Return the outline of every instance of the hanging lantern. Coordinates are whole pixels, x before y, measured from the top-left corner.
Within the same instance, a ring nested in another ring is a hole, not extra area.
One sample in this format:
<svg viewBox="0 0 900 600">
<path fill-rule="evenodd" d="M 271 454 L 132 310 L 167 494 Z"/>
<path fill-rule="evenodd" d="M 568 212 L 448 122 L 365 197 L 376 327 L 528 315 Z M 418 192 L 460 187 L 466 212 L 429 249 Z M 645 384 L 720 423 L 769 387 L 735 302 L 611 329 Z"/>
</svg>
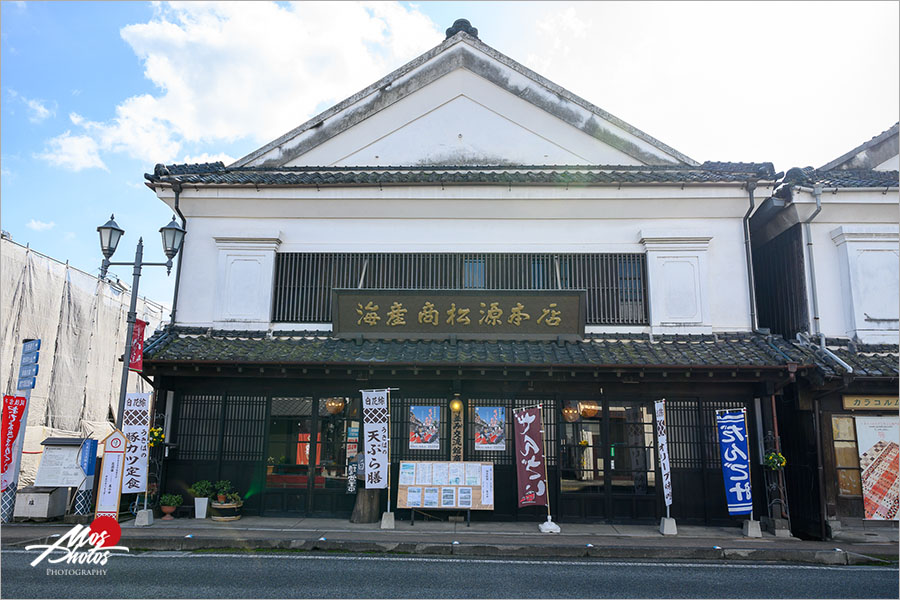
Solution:
<svg viewBox="0 0 900 600">
<path fill-rule="evenodd" d="M 579 411 L 582 417 L 587 418 L 593 418 L 598 414 L 599 410 L 599 406 L 594 402 L 579 402 Z"/>
<path fill-rule="evenodd" d="M 334 397 L 326 399 L 325 408 L 329 414 L 334 415 L 341 413 L 343 411 L 345 404 L 344 398 L 340 397 Z"/>
<path fill-rule="evenodd" d="M 579 413 L 577 409 L 573 406 L 567 405 L 562 410 L 562 414 L 565 421 L 569 422 L 573 422 L 577 421 L 579 417 Z"/>
</svg>

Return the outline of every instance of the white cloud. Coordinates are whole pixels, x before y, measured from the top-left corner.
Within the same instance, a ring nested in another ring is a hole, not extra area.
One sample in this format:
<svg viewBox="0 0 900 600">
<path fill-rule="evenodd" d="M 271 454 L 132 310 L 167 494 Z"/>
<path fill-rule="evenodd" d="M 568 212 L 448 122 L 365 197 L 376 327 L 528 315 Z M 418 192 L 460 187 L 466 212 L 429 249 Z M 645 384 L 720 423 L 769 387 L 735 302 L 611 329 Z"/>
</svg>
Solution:
<svg viewBox="0 0 900 600">
<path fill-rule="evenodd" d="M 55 108 L 48 108 L 43 101 L 29 98 L 23 96 L 13 89 L 8 89 L 9 94 L 12 98 L 20 100 L 28 109 L 28 120 L 34 123 L 39 123 L 50 117 L 55 115 Z"/>
<path fill-rule="evenodd" d="M 167 121 L 157 116 L 164 113 L 154 97 L 149 94 L 130 98 L 116 107 L 116 117 L 108 122 L 88 121 L 77 115 L 78 123 L 103 151 L 123 152 L 146 163 L 159 162 L 160 155 L 167 160 L 178 152 L 180 144 Z"/>
<path fill-rule="evenodd" d="M 35 219 L 31 219 L 26 225 L 28 228 L 38 232 L 46 231 L 51 229 L 55 226 L 55 222 L 43 222 Z"/>
<path fill-rule="evenodd" d="M 294 128 L 314 115 L 317 105 L 336 103 L 440 42 L 443 37 L 431 21 L 414 7 L 407 8 L 395 2 L 300 2 L 287 4 L 270 2 L 173 2 L 156 4 L 156 17 L 147 23 L 126 26 L 120 33 L 144 64 L 145 76 L 159 88 L 159 93 L 131 97 L 117 105 L 115 117 L 104 121 L 88 121 L 77 115 L 69 116 L 102 151 L 124 152 L 149 164 L 175 160 L 185 143 L 214 145 L 248 139 L 248 151 Z"/>
<path fill-rule="evenodd" d="M 40 101 L 32 99 L 23 99 L 29 109 L 29 120 L 32 122 L 38 123 L 55 114 L 55 111 L 47 108 Z"/>
<path fill-rule="evenodd" d="M 73 171 L 79 171 L 86 168 L 100 168 L 104 170 L 108 170 L 99 155 L 97 142 L 91 136 L 81 135 L 71 135 L 70 130 L 48 141 L 44 152 L 35 155 L 36 158 L 42 159 L 54 165 Z"/>
</svg>

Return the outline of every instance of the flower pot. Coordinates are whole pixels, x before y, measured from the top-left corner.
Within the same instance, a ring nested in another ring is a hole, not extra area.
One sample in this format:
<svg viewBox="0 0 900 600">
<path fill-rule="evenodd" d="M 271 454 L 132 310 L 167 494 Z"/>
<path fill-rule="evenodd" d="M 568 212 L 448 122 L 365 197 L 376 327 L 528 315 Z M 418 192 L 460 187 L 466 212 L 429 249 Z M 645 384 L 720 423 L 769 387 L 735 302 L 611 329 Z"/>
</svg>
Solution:
<svg viewBox="0 0 900 600">
<path fill-rule="evenodd" d="M 217 497 L 217 499 L 220 504 L 225 503 L 227 499 L 225 494 L 218 494 Z"/>
<path fill-rule="evenodd" d="M 175 511 L 177 507 L 173 506 L 162 506 L 160 507 L 164 515 L 161 520 L 174 520 L 174 517 L 172 515 Z"/>
<path fill-rule="evenodd" d="M 272 474 L 274 469 L 274 465 L 267 465 L 267 475 Z"/>
<path fill-rule="evenodd" d="M 211 520 L 219 522 L 235 521 L 241 519 L 241 512 L 242 502 L 212 502 L 210 505 L 210 516 Z"/>
<path fill-rule="evenodd" d="M 207 516 L 208 507 L 209 503 L 209 498 L 194 498 L 195 506 L 195 519 L 205 519 Z"/>
</svg>

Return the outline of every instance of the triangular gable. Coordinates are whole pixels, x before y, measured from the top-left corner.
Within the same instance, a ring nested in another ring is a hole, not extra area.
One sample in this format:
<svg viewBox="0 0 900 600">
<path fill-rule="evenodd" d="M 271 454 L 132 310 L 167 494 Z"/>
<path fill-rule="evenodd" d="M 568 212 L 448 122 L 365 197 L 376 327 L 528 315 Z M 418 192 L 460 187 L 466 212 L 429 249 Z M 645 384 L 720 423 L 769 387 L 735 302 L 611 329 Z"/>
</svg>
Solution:
<svg viewBox="0 0 900 600">
<path fill-rule="evenodd" d="M 900 165 L 900 123 L 897 123 L 887 130 L 843 155 L 835 159 L 818 169 L 820 171 L 855 169 L 869 169 L 881 171 L 890 171 L 897 170 Z"/>
<path fill-rule="evenodd" d="M 238 161 L 231 166 L 347 166 L 509 164 L 559 164 L 698 165 L 695 161 L 517 63 L 462 30 L 424 54 L 361 91 Z"/>
</svg>

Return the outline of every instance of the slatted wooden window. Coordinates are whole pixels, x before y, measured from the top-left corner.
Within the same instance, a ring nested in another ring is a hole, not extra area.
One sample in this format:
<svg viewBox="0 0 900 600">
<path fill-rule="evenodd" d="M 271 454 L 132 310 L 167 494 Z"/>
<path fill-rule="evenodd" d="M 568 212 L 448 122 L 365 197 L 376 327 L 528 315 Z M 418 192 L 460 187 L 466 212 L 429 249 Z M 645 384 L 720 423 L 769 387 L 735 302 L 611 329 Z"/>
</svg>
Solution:
<svg viewBox="0 0 900 600">
<path fill-rule="evenodd" d="M 230 461 L 256 461 L 264 459 L 263 449 L 266 405 L 267 401 L 266 396 L 246 396 L 228 396 L 225 411 L 223 446 L 223 460 Z"/>
<path fill-rule="evenodd" d="M 719 468 L 721 464 L 716 421 L 716 410 L 738 410 L 744 406 L 743 402 L 726 400 L 714 401 L 689 400 L 666 400 L 666 417 L 669 436 L 668 440 L 671 468 L 679 469 Z"/>
<path fill-rule="evenodd" d="M 647 309 L 646 256 L 638 253 L 583 254 L 515 253 L 280 253 L 276 257 L 273 310 L 273 321 L 288 323 L 327 323 L 332 321 L 332 288 L 384 289 L 500 289 L 523 290 L 583 289 L 587 291 L 586 319 L 589 325 L 619 324 L 624 325 L 644 325 L 648 323 Z"/>
<path fill-rule="evenodd" d="M 801 232 L 801 226 L 797 224 L 758 248 L 754 248 L 753 259 L 756 299 L 759 312 L 759 325 L 787 338 L 793 338 L 798 332 L 809 331 L 809 310 L 807 304 L 804 247 Z"/>
<path fill-rule="evenodd" d="M 179 460 L 211 461 L 221 459 L 231 461 L 257 461 L 263 459 L 263 450 L 266 396 L 232 396 L 193 394 L 183 394 L 180 398 L 176 435 Z"/>
<path fill-rule="evenodd" d="M 180 400 L 179 415 L 177 426 L 177 442 L 180 458 L 192 460 L 218 460 L 218 445 L 221 419 L 222 403 L 221 395 L 183 394 Z"/>
</svg>

